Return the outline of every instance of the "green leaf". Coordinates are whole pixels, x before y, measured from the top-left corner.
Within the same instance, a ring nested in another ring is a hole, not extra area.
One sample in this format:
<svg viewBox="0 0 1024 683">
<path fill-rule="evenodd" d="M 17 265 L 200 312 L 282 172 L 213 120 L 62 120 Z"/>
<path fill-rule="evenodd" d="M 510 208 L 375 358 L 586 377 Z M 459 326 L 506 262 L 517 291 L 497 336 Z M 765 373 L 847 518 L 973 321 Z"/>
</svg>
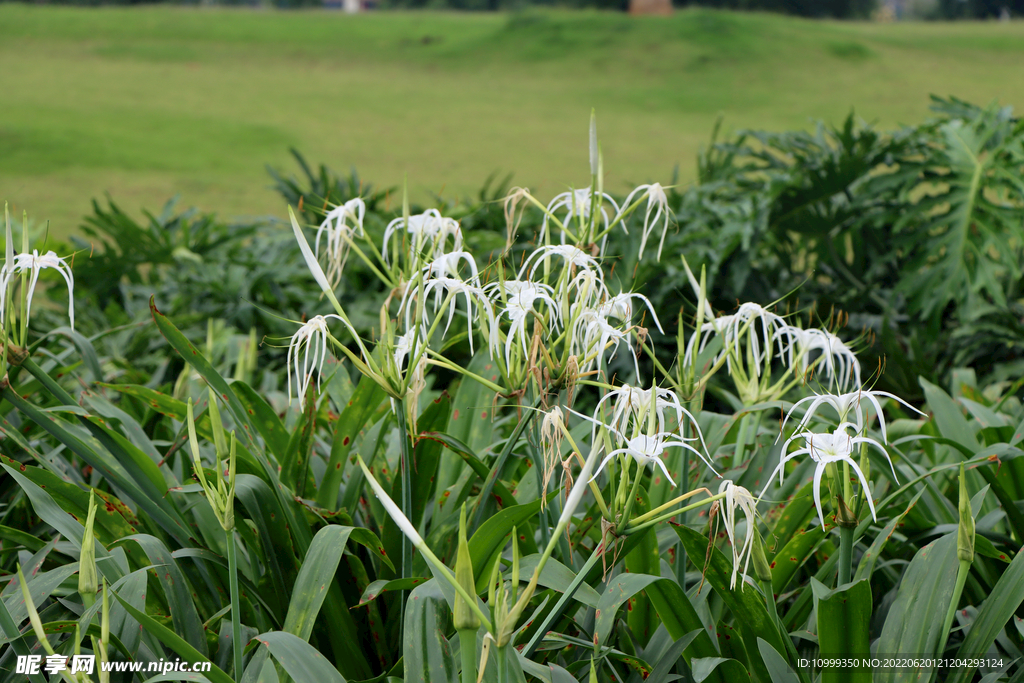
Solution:
<svg viewBox="0 0 1024 683">
<path fill-rule="evenodd" d="M 465 462 L 481 480 L 485 480 L 491 471 L 468 446 L 452 436 L 441 432 L 425 432 L 420 435 L 420 439 L 434 439 L 461 457 Z M 518 504 L 517 500 L 504 484 L 499 480 L 493 483 L 492 495 L 499 508 L 507 507 Z"/>
<path fill-rule="evenodd" d="M 26 477 L 21 472 L 6 465 L 0 465 L 15 479 L 30 501 L 33 509 L 40 518 L 66 538 L 80 551 L 84 532 L 84 523 L 78 521 L 62 510 L 48 493 Z M 97 543 L 95 547 L 98 569 L 111 583 L 122 577 L 121 570 L 116 563 L 102 560 L 109 559 L 111 555 L 102 544 Z"/>
<path fill-rule="evenodd" d="M 460 383 L 454 395 L 452 412 L 445 432 L 465 444 L 475 453 L 481 454 L 485 458 L 488 454 L 481 451 L 491 446 L 493 433 L 492 416 L 491 412 L 495 395 L 493 391 L 473 380 L 465 378 Z M 437 481 L 437 490 L 445 490 L 457 481 L 461 472 L 461 458 L 451 453 L 446 452 L 442 454 Z M 474 357 L 466 370 L 489 379 L 498 372 L 486 349 L 480 350 Z"/>
<path fill-rule="evenodd" d="M 415 437 L 413 452 L 412 522 L 416 526 L 420 525 L 425 511 L 435 492 L 436 477 L 443 448 L 439 442 L 430 438 L 423 438 L 421 433 Z M 417 419 L 416 428 L 419 431 L 433 432 L 444 427 L 448 423 L 451 410 L 451 401 L 446 391 L 431 402 Z"/>
<path fill-rule="evenodd" d="M 136 608 L 115 592 L 111 592 L 131 616 L 146 630 L 186 661 L 194 662 L 209 662 L 208 658 L 203 655 L 180 636 L 144 612 Z M 211 662 L 211 669 L 207 674 L 207 678 L 213 683 L 233 683 L 232 679 L 222 670 Z"/>
<path fill-rule="evenodd" d="M 78 520 L 84 520 L 88 513 L 89 493 L 78 486 L 62 479 L 48 471 L 40 468 L 23 465 L 1 454 L 0 460 L 13 468 L 17 468 L 20 473 L 39 487 L 67 514 Z M 99 539 L 106 545 L 117 539 L 138 531 L 131 525 L 139 523 L 123 503 L 109 494 L 105 497 L 110 504 L 109 507 L 101 505 L 97 513 L 95 531 Z M 131 523 L 120 513 L 121 509 L 133 518 Z"/>
<path fill-rule="evenodd" d="M 872 599 L 869 581 L 864 579 L 830 590 L 812 577 L 811 586 L 816 600 L 817 618 L 820 657 L 859 660 L 870 655 L 869 630 L 872 607 Z M 824 667 L 820 678 L 823 683 L 870 683 L 872 676 L 872 668 L 850 667 Z"/>
<path fill-rule="evenodd" d="M 308 476 L 309 460 L 312 454 L 313 441 L 316 430 L 317 415 L 316 404 L 316 384 L 310 383 L 307 392 L 304 409 L 301 413 L 298 423 L 293 427 L 285 456 L 279 463 L 281 470 L 280 475 L 282 484 L 295 491 L 299 497 L 305 497 L 305 492 Z"/>
<path fill-rule="evenodd" d="M 730 681 L 736 681 L 749 680 L 749 675 L 742 663 L 734 659 L 718 657 L 696 658 L 691 663 L 691 669 L 694 681 L 698 683 L 708 680 L 713 675 L 721 676 Z"/>
<path fill-rule="evenodd" d="M 184 421 L 186 414 L 186 403 L 145 386 L 133 384 L 112 384 L 100 382 L 99 385 L 139 399 L 144 403 L 157 412 Z"/>
<path fill-rule="evenodd" d="M 875 651 L 886 654 L 913 653 L 928 657 L 937 654 L 940 642 L 942 627 L 956 580 L 958 565 L 956 550 L 956 532 L 939 538 L 918 551 L 906 569 L 895 600 L 890 608 Z M 917 679 L 918 672 L 911 668 L 882 670 L 875 673 L 875 680 L 880 683 Z"/>
<path fill-rule="evenodd" d="M 604 645 L 611 633 L 614 626 L 617 612 L 625 602 L 654 582 L 662 580 L 660 576 L 641 575 L 627 572 L 619 575 L 609 581 L 608 585 L 602 593 L 595 616 L 595 646 L 600 647 Z"/>
<path fill-rule="evenodd" d="M 683 649 L 683 656 L 687 663 L 700 658 L 717 657 L 719 653 L 708 632 L 689 599 L 677 583 L 670 579 L 665 578 L 646 587 L 646 593 L 671 637 L 677 640 L 685 638 L 692 634 L 696 634 L 691 642 Z M 718 675 L 718 681 L 728 683 L 728 679 Z"/>
<path fill-rule="evenodd" d="M 458 683 L 457 668 L 450 645 L 444 636 L 443 629 L 448 608 L 445 598 L 436 580 L 432 580 L 414 589 L 410 595 L 406 605 L 403 657 L 405 673 L 405 683 Z"/>
<path fill-rule="evenodd" d="M 761 638 L 757 638 L 757 642 L 759 651 L 769 672 L 771 683 L 800 683 L 799 677 L 789 664 L 785 660 L 768 642 Z"/>
<path fill-rule="evenodd" d="M 63 582 L 78 571 L 78 563 L 76 562 L 57 567 L 49 571 L 38 574 L 28 581 L 28 589 L 34 605 L 39 609 L 44 601 L 48 598 L 60 587 Z M 4 591 L 5 597 L 4 602 L 8 611 L 15 623 L 20 623 L 28 618 L 28 610 L 15 575 Z"/>
<path fill-rule="evenodd" d="M 308 642 L 316 618 L 326 596 L 328 587 L 334 580 L 344 549 L 352 528 L 329 525 L 320 530 L 314 538 L 308 550 L 295 581 L 287 613 L 282 630 L 295 635 Z"/>
<path fill-rule="evenodd" d="M 381 597 L 384 593 L 397 591 L 410 590 L 423 583 L 431 579 L 429 577 L 414 577 L 410 578 L 387 580 L 378 580 L 369 584 L 363 592 L 361 597 L 359 603 L 351 608 L 361 607 Z"/>
<path fill-rule="evenodd" d="M 151 567 L 163 589 L 164 594 L 171 616 L 173 625 L 176 632 L 184 635 L 189 644 L 205 657 L 207 653 L 207 646 L 204 630 L 193 600 L 191 592 L 184 575 L 168 549 L 158 538 L 145 534 L 137 534 L 127 537 L 122 541 L 133 541 L 139 545 L 150 561 Z"/>
<path fill-rule="evenodd" d="M 641 537 L 638 545 L 625 556 L 626 571 L 634 574 L 661 575 L 661 559 L 656 531 L 653 526 L 645 531 L 640 533 Z M 627 619 L 630 630 L 641 646 L 646 647 L 658 624 L 656 613 L 645 594 L 632 599 Z M 635 515 L 641 515 L 651 509 L 646 490 L 641 486 L 638 490 L 633 509 Z"/>
<path fill-rule="evenodd" d="M 337 422 L 328 465 L 316 496 L 317 506 L 333 510 L 336 505 L 345 463 L 353 443 L 386 395 L 377 383 L 370 377 L 363 375 L 346 407 L 342 412 Z"/>
<path fill-rule="evenodd" d="M 254 639 L 266 647 L 295 683 L 345 683 L 346 680 L 319 651 L 300 638 L 290 633 L 279 631 L 274 631 L 258 635 Z"/>
<path fill-rule="evenodd" d="M 767 679 L 769 675 L 756 647 L 756 639 L 759 635 L 769 642 L 777 652 L 786 652 L 785 646 L 776 625 L 768 613 L 761 593 L 744 582 L 735 590 L 730 589 L 732 564 L 717 548 L 712 548 L 705 575 L 706 579 L 733 613 L 747 650 L 753 672 L 758 678 Z M 674 526 L 675 530 L 691 559 L 697 563 L 708 555 L 708 539 L 698 532 L 683 526 Z"/>
<path fill-rule="evenodd" d="M 45 542 L 38 538 L 24 531 L 1 525 L 0 526 L 0 540 L 5 541 L 5 548 L 15 549 L 19 546 L 23 547 L 30 552 L 36 552 L 44 546 Z"/>
<path fill-rule="evenodd" d="M 869 547 L 862 556 L 854 577 L 854 582 L 863 579 L 870 579 L 877 561 L 896 528 L 913 508 L 926 490 L 922 488 L 915 495 L 904 511 L 889 521 L 883 529 L 876 536 Z"/>
<path fill-rule="evenodd" d="M 1024 600 L 1024 553 L 1019 553 L 1006 568 L 982 605 L 957 653 L 957 657 L 976 657 L 981 653 L 987 652 L 995 640 L 1004 629 Z M 964 667 L 955 671 L 949 680 L 953 683 L 966 683 L 972 680 L 974 668 Z"/>
<path fill-rule="evenodd" d="M 789 543 L 794 536 L 805 529 L 816 509 L 813 500 L 813 482 L 809 482 L 798 490 L 786 504 L 771 530 L 769 537 L 771 546 L 779 550 Z M 769 554 L 769 559 L 774 559 L 773 555 Z M 776 555 L 782 554 L 777 551 Z"/>
<path fill-rule="evenodd" d="M 542 500 L 538 499 L 530 503 L 510 507 L 502 510 L 485 521 L 475 532 L 469 542 L 478 594 L 486 591 L 491 569 L 499 557 L 501 549 L 505 546 L 508 537 L 514 527 L 524 527 L 524 523 L 536 515 L 540 508 Z M 549 498 L 554 497 L 558 492 L 550 493 Z"/>
<path fill-rule="evenodd" d="M 549 558 L 538 578 L 538 585 L 561 593 L 565 592 L 576 577 L 573 571 L 554 558 Z M 582 583 L 575 591 L 573 597 L 582 604 L 596 609 L 601 597 L 599 593 L 586 583 Z M 526 577 L 532 576 L 541 554 L 534 554 L 522 558 L 520 562 L 520 577 Z M 510 575 L 510 571 L 505 573 L 507 579 Z"/>
<path fill-rule="evenodd" d="M 229 386 L 249 415 L 253 424 L 263 439 L 267 447 L 279 463 L 283 461 L 287 452 L 289 440 L 289 434 L 278 416 L 264 398 L 247 384 L 240 381 L 235 381 Z"/>
<path fill-rule="evenodd" d="M 924 391 L 928 407 L 931 411 L 936 425 L 943 436 L 954 440 L 968 448 L 972 454 L 977 453 L 982 447 L 961 409 L 946 392 L 921 377 L 919 383 Z"/>
<path fill-rule="evenodd" d="M 96 435 L 102 436 L 106 433 L 96 425 L 86 420 L 85 425 L 95 431 L 92 438 L 79 435 L 80 430 L 26 401 L 8 388 L 3 391 L 3 396 L 34 422 L 103 475 L 111 483 L 127 495 L 157 523 L 183 545 L 189 545 L 189 533 L 166 497 L 166 486 L 161 491 L 130 457 L 126 457 L 120 462 L 96 439 Z M 106 439 L 108 445 L 116 446 L 112 439 Z"/>
</svg>

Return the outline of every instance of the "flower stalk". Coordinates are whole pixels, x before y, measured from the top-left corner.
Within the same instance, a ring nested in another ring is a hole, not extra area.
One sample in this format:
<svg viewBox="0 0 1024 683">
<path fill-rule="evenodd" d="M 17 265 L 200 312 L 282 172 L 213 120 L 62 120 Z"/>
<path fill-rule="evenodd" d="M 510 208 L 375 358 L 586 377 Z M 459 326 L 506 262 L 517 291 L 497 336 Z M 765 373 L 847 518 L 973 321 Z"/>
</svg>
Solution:
<svg viewBox="0 0 1024 683">
<path fill-rule="evenodd" d="M 957 607 L 973 563 L 975 546 L 975 521 L 972 513 L 969 494 L 967 490 L 964 464 L 961 462 L 959 472 L 959 501 L 958 505 L 959 519 L 957 541 L 958 570 L 954 590 L 950 600 L 941 634 L 943 646 L 936 652 L 940 657 L 944 651 Z"/>
</svg>

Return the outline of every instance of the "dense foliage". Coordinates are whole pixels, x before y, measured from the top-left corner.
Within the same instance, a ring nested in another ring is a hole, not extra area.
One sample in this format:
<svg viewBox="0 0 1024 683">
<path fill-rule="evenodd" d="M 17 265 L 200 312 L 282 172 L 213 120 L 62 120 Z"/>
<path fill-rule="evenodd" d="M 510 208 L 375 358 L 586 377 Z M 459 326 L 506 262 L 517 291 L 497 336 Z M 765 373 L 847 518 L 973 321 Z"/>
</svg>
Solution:
<svg viewBox="0 0 1024 683">
<path fill-rule="evenodd" d="M 784 134 L 750 133 L 712 144 L 700 160 L 700 182 L 688 188 L 642 185 L 625 197 L 606 194 L 596 133 L 592 132 L 592 185 L 545 200 L 492 179 L 476 198 L 387 213 L 384 192 L 300 161 L 300 176 L 271 175 L 293 211 L 290 224 L 233 225 L 170 205 L 142 226 L 110 203 L 93 207 L 74 263 L 32 249 L 32 234 L 8 228 L 1 279 L 7 335 L 0 392 L 0 568 L 9 579 L 0 602 L 0 678 L 19 681 L 14 660 L 27 654 L 97 653 L 103 660 L 212 662 L 198 681 L 527 681 L 816 680 L 803 658 L 851 656 L 960 657 L 964 665 L 873 671 L 875 679 L 1021 680 L 1023 651 L 1024 423 L 1019 366 L 1024 127 L 1009 111 L 938 101 L 934 120 L 887 134 L 859 124 Z M 872 671 L 825 668 L 820 680 L 869 680 Z M 164 680 L 143 672 L 123 680 Z"/>
</svg>

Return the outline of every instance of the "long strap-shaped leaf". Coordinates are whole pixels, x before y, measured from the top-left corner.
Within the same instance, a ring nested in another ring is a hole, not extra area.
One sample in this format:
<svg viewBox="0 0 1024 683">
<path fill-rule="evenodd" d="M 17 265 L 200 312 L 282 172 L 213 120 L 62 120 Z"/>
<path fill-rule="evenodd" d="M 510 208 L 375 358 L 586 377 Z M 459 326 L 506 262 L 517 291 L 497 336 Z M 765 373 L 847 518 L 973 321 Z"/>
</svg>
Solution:
<svg viewBox="0 0 1024 683">
<path fill-rule="evenodd" d="M 38 408 L 7 387 L 3 391 L 2 396 L 33 421 L 90 465 L 100 472 L 114 485 L 124 491 L 131 492 L 133 500 L 158 524 L 184 546 L 191 545 L 186 527 L 165 508 L 165 492 L 145 491 L 147 478 L 143 476 L 130 476 L 122 464 L 103 451 L 88 445 L 52 414 Z"/>
<path fill-rule="evenodd" d="M 141 626 L 151 633 L 162 643 L 179 655 L 183 659 L 194 663 L 199 662 L 205 663 L 210 661 L 191 645 L 183 638 L 144 612 L 134 607 L 115 592 L 112 593 L 131 616 L 139 622 Z M 207 674 L 207 678 L 213 683 L 234 683 L 230 676 L 211 662 L 211 669 Z"/>
<path fill-rule="evenodd" d="M 278 631 L 258 635 L 253 639 L 264 645 L 281 665 L 295 683 L 346 683 L 346 679 L 317 650 L 300 638 L 290 633 Z"/>
<path fill-rule="evenodd" d="M 296 514 L 293 496 L 287 494 L 280 481 L 276 466 L 270 462 L 255 438 L 257 430 L 251 421 L 247 410 L 226 381 L 197 349 L 155 305 L 155 297 L 151 297 L 150 306 L 152 316 L 159 330 L 168 342 L 182 357 L 184 361 L 193 367 L 227 406 L 236 424 L 242 432 L 236 435 L 250 450 L 259 462 L 274 493 L 281 504 L 282 510 L 288 519 L 289 525 L 295 535 L 300 557 L 304 554 L 311 540 L 311 535 L 306 524 Z"/>
<path fill-rule="evenodd" d="M 995 639 L 1006 626 L 1024 600 L 1024 553 L 1019 553 L 1002 574 L 992 591 L 985 600 L 957 653 L 958 658 L 975 658 L 981 653 L 987 652 Z M 953 683 L 966 683 L 972 680 L 974 667 L 964 667 L 957 670 L 949 680 Z"/>
<path fill-rule="evenodd" d="M 277 466 L 271 462 L 255 438 L 257 431 L 246 408 L 227 382 L 208 361 L 155 305 L 155 297 L 151 297 L 150 304 L 152 317 L 161 333 L 169 343 L 202 377 L 227 406 L 242 433 L 238 435 L 243 444 L 248 446 L 262 468 L 264 476 L 281 508 L 286 526 L 294 541 L 296 553 L 300 559 L 304 557 L 312 540 L 312 534 L 292 491 L 283 486 L 278 475 Z M 364 654 L 351 636 L 354 626 L 339 588 L 335 582 L 328 590 L 326 601 L 327 636 L 336 655 L 346 666 L 346 670 L 365 678 L 372 671 Z"/>
<path fill-rule="evenodd" d="M 767 640 L 777 652 L 783 653 L 787 652 L 782 636 L 768 613 L 761 595 L 752 586 L 744 586 L 735 590 L 730 589 L 732 567 L 730 561 L 716 548 L 712 547 L 707 563 L 705 577 L 735 616 L 747 648 L 751 667 L 761 679 L 768 680 L 770 676 L 756 646 L 756 638 L 760 636 Z M 686 548 L 688 556 L 697 561 L 708 556 L 708 538 L 696 531 L 683 526 L 673 527 Z"/>
</svg>

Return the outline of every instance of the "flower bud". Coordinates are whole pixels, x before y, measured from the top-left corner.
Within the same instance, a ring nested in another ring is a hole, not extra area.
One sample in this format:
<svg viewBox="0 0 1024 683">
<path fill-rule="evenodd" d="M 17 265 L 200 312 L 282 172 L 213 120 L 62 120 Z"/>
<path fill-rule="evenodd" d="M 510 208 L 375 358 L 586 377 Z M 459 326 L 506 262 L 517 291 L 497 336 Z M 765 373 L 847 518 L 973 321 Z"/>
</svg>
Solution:
<svg viewBox="0 0 1024 683">
<path fill-rule="evenodd" d="M 751 559 L 754 566 L 755 574 L 760 581 L 766 582 L 770 585 L 772 578 L 772 572 L 765 553 L 763 540 L 755 527 L 753 531 L 754 538 L 753 539 L 751 553 Z"/>
<path fill-rule="evenodd" d="M 79 565 L 79 575 L 78 590 L 87 606 L 91 606 L 98 591 L 98 575 L 96 563 L 94 524 L 97 507 L 94 493 L 90 491 L 90 502 L 81 547 Z"/>
<path fill-rule="evenodd" d="M 837 495 L 837 514 L 836 518 L 837 524 L 841 527 L 856 528 L 858 521 L 855 513 L 847 504 L 842 495 Z"/>
<path fill-rule="evenodd" d="M 973 562 L 975 542 L 975 523 L 972 513 L 969 496 L 966 485 L 964 465 L 961 463 L 959 478 L 959 520 L 957 542 L 957 551 L 958 559 L 963 562 Z"/>
<path fill-rule="evenodd" d="M 455 567 L 455 579 L 471 596 L 476 594 L 475 582 L 473 572 L 472 558 L 469 549 L 466 531 L 466 507 L 464 503 L 461 510 L 457 555 Z M 470 607 L 460 593 L 456 592 L 454 604 L 454 625 L 456 630 L 471 629 L 475 631 L 480 625 L 479 617 Z"/>
</svg>

